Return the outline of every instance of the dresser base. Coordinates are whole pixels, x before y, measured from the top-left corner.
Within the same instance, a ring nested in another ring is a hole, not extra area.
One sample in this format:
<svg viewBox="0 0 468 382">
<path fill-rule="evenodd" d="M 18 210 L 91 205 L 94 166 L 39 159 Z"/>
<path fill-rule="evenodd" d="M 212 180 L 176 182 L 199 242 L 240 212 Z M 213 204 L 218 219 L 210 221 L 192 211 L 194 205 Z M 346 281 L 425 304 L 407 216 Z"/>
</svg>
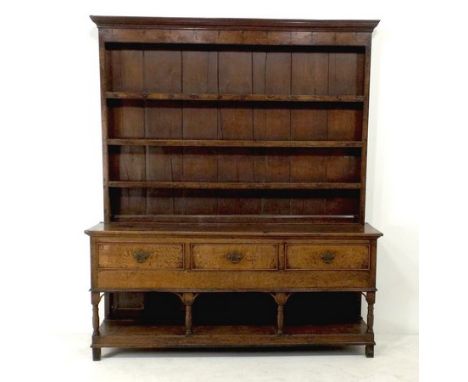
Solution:
<svg viewBox="0 0 468 382">
<path fill-rule="evenodd" d="M 373 357 L 374 335 L 373 331 L 375 298 L 376 242 L 381 234 L 370 226 L 281 225 L 275 224 L 260 226 L 204 225 L 190 226 L 166 224 L 153 226 L 111 224 L 98 226 L 87 231 L 91 238 L 93 333 L 92 341 L 93 359 L 100 360 L 100 349 L 104 347 L 129 348 L 276 347 L 363 345 L 367 357 Z M 361 304 L 364 296 L 367 304 L 367 315 L 362 319 Z M 102 324 L 99 315 L 99 305 L 102 299 L 105 306 Z"/>
</svg>

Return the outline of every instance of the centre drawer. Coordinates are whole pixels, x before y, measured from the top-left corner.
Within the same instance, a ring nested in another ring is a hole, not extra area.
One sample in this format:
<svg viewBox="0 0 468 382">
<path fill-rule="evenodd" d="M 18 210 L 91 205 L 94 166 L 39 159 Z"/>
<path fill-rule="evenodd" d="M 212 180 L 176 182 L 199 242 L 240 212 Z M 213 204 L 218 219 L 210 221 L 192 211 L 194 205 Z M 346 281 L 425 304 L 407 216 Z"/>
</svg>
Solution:
<svg viewBox="0 0 468 382">
<path fill-rule="evenodd" d="M 285 251 L 286 258 L 285 265 L 286 270 L 368 270 L 370 266 L 370 253 L 368 244 L 361 244 L 345 243 L 341 244 L 309 243 L 291 243 L 286 245 Z"/>
<path fill-rule="evenodd" d="M 191 268 L 194 270 L 274 270 L 278 269 L 278 245 L 274 244 L 217 244 L 192 244 L 191 249 Z"/>
</svg>

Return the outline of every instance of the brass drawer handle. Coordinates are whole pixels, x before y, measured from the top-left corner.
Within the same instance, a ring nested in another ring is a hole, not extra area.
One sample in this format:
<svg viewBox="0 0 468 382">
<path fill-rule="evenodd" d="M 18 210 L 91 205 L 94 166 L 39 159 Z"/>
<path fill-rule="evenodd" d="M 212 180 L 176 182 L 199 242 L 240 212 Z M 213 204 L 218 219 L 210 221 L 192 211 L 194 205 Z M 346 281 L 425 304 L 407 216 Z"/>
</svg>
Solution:
<svg viewBox="0 0 468 382">
<path fill-rule="evenodd" d="M 331 264 L 335 258 L 335 254 L 330 252 L 326 252 L 321 255 L 321 259 L 322 259 L 324 263 L 329 264 Z"/>
<path fill-rule="evenodd" d="M 244 255 L 241 253 L 237 251 L 231 251 L 226 254 L 226 257 L 231 263 L 236 264 L 237 264 L 243 259 Z"/>
<path fill-rule="evenodd" d="M 133 255 L 134 259 L 139 263 L 143 263 L 150 257 L 150 253 L 139 250 L 138 250 L 133 253 Z"/>
</svg>

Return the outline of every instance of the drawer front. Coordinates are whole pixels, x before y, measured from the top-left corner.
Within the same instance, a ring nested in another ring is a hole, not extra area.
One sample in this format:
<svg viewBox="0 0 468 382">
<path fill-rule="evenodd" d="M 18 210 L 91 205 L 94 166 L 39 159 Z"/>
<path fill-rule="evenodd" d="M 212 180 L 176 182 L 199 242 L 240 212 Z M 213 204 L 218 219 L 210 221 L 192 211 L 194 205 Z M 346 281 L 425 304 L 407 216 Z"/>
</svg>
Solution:
<svg viewBox="0 0 468 382">
<path fill-rule="evenodd" d="M 183 269 L 184 263 L 183 248 L 183 244 L 159 244 L 137 243 L 100 243 L 98 246 L 98 260 L 99 268 L 148 269 L 159 270 L 157 269 L 166 270 Z"/>
<path fill-rule="evenodd" d="M 368 270 L 370 263 L 369 245 L 363 244 L 286 244 L 286 254 L 285 268 L 288 270 Z"/>
<path fill-rule="evenodd" d="M 274 270 L 278 269 L 278 245 L 272 244 L 193 244 L 191 250 L 191 265 L 193 270 Z"/>
</svg>

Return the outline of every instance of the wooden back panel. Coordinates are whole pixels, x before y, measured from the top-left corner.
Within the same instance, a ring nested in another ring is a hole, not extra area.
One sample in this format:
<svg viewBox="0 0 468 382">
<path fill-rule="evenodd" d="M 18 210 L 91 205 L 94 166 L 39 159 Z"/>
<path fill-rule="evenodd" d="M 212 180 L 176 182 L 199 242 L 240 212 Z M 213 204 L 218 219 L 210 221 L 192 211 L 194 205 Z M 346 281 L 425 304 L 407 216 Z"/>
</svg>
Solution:
<svg viewBox="0 0 468 382">
<path fill-rule="evenodd" d="M 364 222 L 368 106 L 371 33 L 377 22 L 369 21 L 302 21 L 91 17 L 100 29 L 100 46 L 104 163 L 105 221 L 227 221 L 278 220 L 285 221 Z"/>
</svg>

